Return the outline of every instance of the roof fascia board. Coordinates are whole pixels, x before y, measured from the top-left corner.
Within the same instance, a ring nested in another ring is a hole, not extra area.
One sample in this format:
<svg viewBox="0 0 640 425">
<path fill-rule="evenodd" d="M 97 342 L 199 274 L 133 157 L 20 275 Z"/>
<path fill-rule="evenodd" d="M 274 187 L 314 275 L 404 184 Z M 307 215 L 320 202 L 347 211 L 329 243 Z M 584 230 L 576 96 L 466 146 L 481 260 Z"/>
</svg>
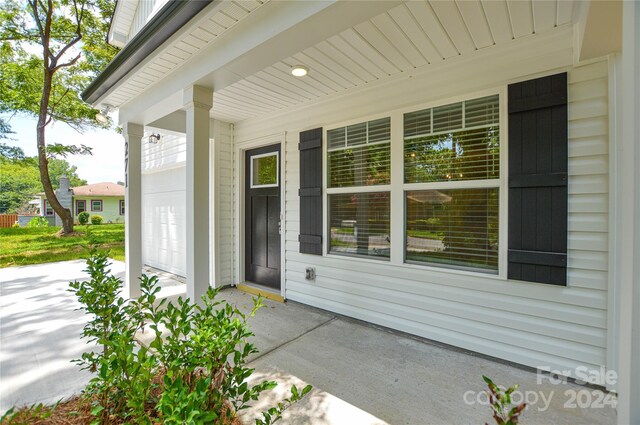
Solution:
<svg viewBox="0 0 640 425">
<path fill-rule="evenodd" d="M 167 2 L 163 7 L 114 58 L 109 64 L 92 82 L 81 94 L 84 101 L 94 104 L 133 69 L 153 52 L 177 31 L 205 8 L 216 0 L 193 0 L 189 1 L 174 0 Z"/>
</svg>

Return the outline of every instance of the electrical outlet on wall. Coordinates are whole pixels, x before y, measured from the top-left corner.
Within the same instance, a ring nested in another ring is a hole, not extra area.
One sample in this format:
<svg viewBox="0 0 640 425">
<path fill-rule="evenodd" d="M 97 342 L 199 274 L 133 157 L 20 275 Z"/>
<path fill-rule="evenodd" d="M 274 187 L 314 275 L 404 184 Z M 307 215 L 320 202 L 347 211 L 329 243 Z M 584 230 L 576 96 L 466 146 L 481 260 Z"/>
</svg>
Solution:
<svg viewBox="0 0 640 425">
<path fill-rule="evenodd" d="M 305 271 L 305 279 L 308 280 L 315 280 L 316 275 L 315 270 L 315 268 L 311 267 L 307 267 Z"/>
</svg>

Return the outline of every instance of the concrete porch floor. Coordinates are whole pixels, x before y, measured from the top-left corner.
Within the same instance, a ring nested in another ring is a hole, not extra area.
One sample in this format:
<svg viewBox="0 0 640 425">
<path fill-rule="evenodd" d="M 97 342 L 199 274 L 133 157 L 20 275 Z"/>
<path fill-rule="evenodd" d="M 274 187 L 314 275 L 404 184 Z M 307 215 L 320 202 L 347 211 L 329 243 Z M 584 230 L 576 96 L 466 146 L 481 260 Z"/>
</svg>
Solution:
<svg viewBox="0 0 640 425">
<path fill-rule="evenodd" d="M 502 385 L 520 384 L 519 392 L 533 401 L 523 415 L 523 424 L 612 424 L 616 422 L 616 410 L 610 407 L 572 408 L 570 395 L 582 392 L 595 402 L 600 391 L 570 383 L 552 385 L 547 378 L 540 384 L 533 372 L 417 338 L 394 332 L 293 302 L 281 303 L 265 300 L 265 307 L 249 321 L 260 353 L 252 356 L 250 364 L 255 370 L 252 381 L 267 379 L 278 381 L 279 386 L 263 396 L 253 408 L 243 412 L 243 423 L 253 423 L 260 409 L 266 409 L 286 397 L 292 384 L 302 387 L 309 382 L 315 388 L 305 398 L 285 412 L 282 424 L 479 424 L 492 421 L 489 407 L 477 402 L 477 396 L 484 390 L 483 373 Z M 82 313 L 73 310 L 78 307 L 72 294 L 66 291 L 68 280 L 83 278 L 84 261 L 74 261 L 0 270 L 0 409 L 2 413 L 11 406 L 39 402 L 52 402 L 80 391 L 89 377 L 68 361 L 79 356 L 86 347 L 79 337 L 83 324 Z M 251 296 L 234 289 L 224 289 L 219 297 L 248 310 L 252 305 Z M 184 292 L 184 284 L 162 275 L 163 294 L 172 298 Z M 116 261 L 111 269 L 119 275 L 125 267 Z"/>
</svg>

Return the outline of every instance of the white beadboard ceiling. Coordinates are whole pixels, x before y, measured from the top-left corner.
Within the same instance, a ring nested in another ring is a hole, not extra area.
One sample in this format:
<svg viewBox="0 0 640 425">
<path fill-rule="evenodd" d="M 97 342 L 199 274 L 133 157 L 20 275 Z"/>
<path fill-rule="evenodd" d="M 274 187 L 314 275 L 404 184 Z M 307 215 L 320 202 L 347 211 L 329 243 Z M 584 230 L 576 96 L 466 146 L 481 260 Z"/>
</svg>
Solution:
<svg viewBox="0 0 640 425">
<path fill-rule="evenodd" d="M 413 0 L 394 7 L 379 15 L 324 40 L 214 93 L 213 117 L 230 122 L 235 122 L 283 109 L 415 69 L 442 62 L 448 59 L 546 31 L 572 22 L 577 1 L 568 0 L 521 0 L 515 1 L 495 0 Z M 117 106 L 125 103 L 177 69 L 220 35 L 269 0 L 235 0 L 226 2 L 217 12 L 163 51 L 145 67 L 130 77 L 101 102 Z M 291 66 L 302 64 L 309 68 L 309 74 L 303 78 L 295 78 L 290 73 Z"/>
</svg>

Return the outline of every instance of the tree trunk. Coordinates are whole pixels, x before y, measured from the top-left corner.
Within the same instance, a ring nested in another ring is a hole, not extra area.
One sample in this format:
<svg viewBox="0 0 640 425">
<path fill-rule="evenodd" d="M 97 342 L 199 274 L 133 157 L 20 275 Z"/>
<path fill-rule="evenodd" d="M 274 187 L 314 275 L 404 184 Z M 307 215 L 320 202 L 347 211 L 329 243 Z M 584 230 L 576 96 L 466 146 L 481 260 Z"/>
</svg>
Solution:
<svg viewBox="0 0 640 425">
<path fill-rule="evenodd" d="M 73 217 L 70 210 L 62 206 L 56 196 L 49 175 L 45 138 L 45 129 L 48 123 L 48 110 L 52 87 L 52 83 L 53 75 L 50 71 L 48 66 L 45 66 L 43 88 L 39 113 L 37 128 L 38 163 L 39 163 L 40 178 L 49 204 L 60 218 L 63 224 L 62 231 L 63 234 L 68 234 L 73 232 Z M 48 65 L 46 58 L 44 62 Z"/>
</svg>

